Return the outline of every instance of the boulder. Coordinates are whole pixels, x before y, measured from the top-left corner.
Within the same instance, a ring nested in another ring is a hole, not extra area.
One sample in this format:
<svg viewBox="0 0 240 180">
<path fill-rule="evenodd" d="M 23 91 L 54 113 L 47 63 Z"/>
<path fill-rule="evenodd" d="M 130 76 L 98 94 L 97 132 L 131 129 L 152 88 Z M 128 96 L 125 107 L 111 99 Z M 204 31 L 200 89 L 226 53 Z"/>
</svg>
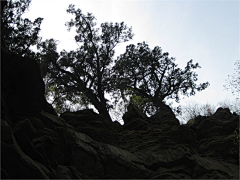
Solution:
<svg viewBox="0 0 240 180">
<path fill-rule="evenodd" d="M 154 124 L 168 126 L 172 127 L 175 126 L 179 126 L 180 124 L 178 119 L 176 119 L 174 113 L 170 112 L 171 111 L 160 110 L 160 111 L 155 114 L 156 115 L 151 116 L 152 121 Z"/>
<path fill-rule="evenodd" d="M 142 112 L 141 111 L 138 107 L 131 103 L 130 103 L 127 108 L 127 112 L 123 115 L 122 119 L 124 120 L 124 124 L 128 124 L 130 120 L 131 121 L 134 118 L 140 118 L 144 119 L 148 117 Z"/>
<path fill-rule="evenodd" d="M 9 118 L 16 116 L 20 113 L 23 114 L 27 114 L 38 115 L 41 111 L 44 98 L 44 83 L 41 76 L 39 65 L 36 61 L 30 58 L 26 57 L 22 57 L 18 55 L 11 53 L 6 52 L 4 49 L 1 49 L 1 64 L 2 62 L 1 70 L 2 74 L 1 81 L 1 96 L 5 110 Z"/>
<path fill-rule="evenodd" d="M 213 114 L 212 118 L 217 118 L 215 119 L 222 120 L 229 119 L 232 115 L 232 114 L 228 108 L 220 108 L 222 107 L 218 108 L 216 112 Z"/>
<path fill-rule="evenodd" d="M 133 130 L 144 130 L 148 129 L 148 123 L 149 118 L 136 106 L 134 104 L 130 103 L 127 108 L 127 112 L 123 115 L 122 119 L 124 120 L 124 124 L 123 127 L 124 129 Z"/>
<path fill-rule="evenodd" d="M 193 129 L 195 129 L 197 138 L 200 139 L 204 137 L 209 137 L 223 135 L 227 135 L 231 134 L 235 130 L 239 123 L 239 117 L 236 115 L 231 113 L 229 109 L 225 109 L 219 108 L 212 116 L 206 117 L 199 116 L 195 119 L 195 123 L 192 126 Z"/>
<path fill-rule="evenodd" d="M 42 110 L 53 115 L 58 116 L 58 115 L 52 105 L 47 102 L 45 98 L 44 98 L 42 106 Z"/>
</svg>

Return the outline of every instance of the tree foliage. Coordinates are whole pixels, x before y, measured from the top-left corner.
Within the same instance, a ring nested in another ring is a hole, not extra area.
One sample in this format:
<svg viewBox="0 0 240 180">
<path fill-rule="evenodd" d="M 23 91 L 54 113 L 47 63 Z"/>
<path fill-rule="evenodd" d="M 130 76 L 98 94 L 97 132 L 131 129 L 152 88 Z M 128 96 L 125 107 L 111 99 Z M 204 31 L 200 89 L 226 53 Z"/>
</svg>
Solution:
<svg viewBox="0 0 240 180">
<path fill-rule="evenodd" d="M 48 39 L 44 41 L 43 41 L 37 45 L 38 51 L 37 55 L 41 70 L 41 74 L 43 78 L 45 85 L 45 96 L 49 102 L 53 105 L 57 113 L 61 113 L 67 111 L 71 111 L 72 107 L 76 106 L 80 103 L 82 105 L 86 107 L 88 102 L 88 101 L 84 94 L 82 93 L 73 95 L 73 92 L 67 92 L 64 86 L 58 84 L 55 78 L 55 76 L 58 72 L 58 70 L 56 69 L 54 61 L 56 61 L 61 57 L 59 53 L 57 51 L 57 47 L 58 41 L 57 41 L 53 39 Z"/>
<path fill-rule="evenodd" d="M 76 19 L 71 19 L 66 25 L 69 31 L 74 27 L 76 28 L 76 33 L 75 40 L 79 47 L 77 50 L 68 52 L 65 50 L 61 51 L 59 55 L 54 48 L 55 48 L 57 43 L 53 40 L 46 42 L 46 44 L 52 46 L 50 47 L 44 46 L 44 42 L 39 48 L 43 47 L 42 51 L 46 51 L 44 56 L 42 56 L 44 67 L 47 68 L 45 76 L 49 76 L 49 84 L 50 86 L 57 82 L 59 94 L 60 92 L 62 98 L 69 100 L 73 100 L 75 96 L 81 95 L 87 97 L 87 101 L 94 105 L 101 115 L 102 113 L 106 118 L 110 119 L 108 110 L 111 106 L 105 96 L 106 92 L 112 91 L 112 88 L 110 84 L 111 77 L 111 68 L 115 51 L 113 50 L 119 43 L 128 41 L 128 40 L 133 38 L 132 29 L 127 27 L 124 23 L 102 23 L 100 28 L 96 28 L 95 17 L 88 12 L 86 16 L 80 9 L 75 9 L 74 5 L 69 5 L 67 12 L 74 15 Z M 57 102 L 64 103 L 60 98 Z M 49 51 L 51 47 L 55 47 Z"/>
<path fill-rule="evenodd" d="M 234 73 L 233 75 L 229 75 L 227 80 L 226 81 L 226 85 L 224 85 L 224 88 L 227 90 L 231 90 L 233 94 L 238 95 L 239 97 L 240 93 L 240 60 L 238 60 L 235 62 L 236 70 L 235 68 L 236 74 Z"/>
<path fill-rule="evenodd" d="M 46 94 L 47 98 L 53 98 L 52 102 L 59 113 L 70 108 L 65 104 L 68 100 L 72 105 L 81 104 L 87 106 L 89 103 L 95 106 L 99 113 L 110 119 L 109 110 L 113 106 L 106 97 L 106 93 L 112 93 L 117 102 L 121 96 L 126 101 L 125 95 L 131 97 L 130 101 L 135 104 L 149 114 L 153 114 L 161 108 L 167 110 L 171 109 L 165 103 L 166 99 L 175 99 L 178 103 L 180 93 L 187 96 L 193 95 L 198 91 L 204 90 L 209 84 L 208 82 L 196 85 L 197 75 L 194 70 L 200 67 L 197 63 L 195 64 L 190 60 L 184 70 L 178 68 L 174 58 L 168 57 L 169 53 L 163 53 L 160 47 L 155 47 L 152 51 L 145 42 L 140 43 L 136 46 L 132 44 L 126 47 L 126 52 L 116 59 L 114 59 L 115 49 L 118 44 L 128 41 L 133 37 L 132 29 L 126 26 L 123 22 L 119 23 L 103 23 L 97 28 L 96 18 L 91 13 L 83 14 L 80 9 L 75 9 L 75 5 L 69 5 L 67 12 L 75 17 L 65 24 L 69 31 L 74 27 L 76 31 L 75 40 L 79 48 L 68 52 L 64 50 L 58 53 L 57 48 L 58 41 L 51 39 L 41 41 L 39 34 L 42 18 L 38 18 L 33 22 L 26 18 L 22 19 L 22 15 L 28 8 L 31 0 L 10 0 L 3 4 L 1 16 L 1 38 L 6 50 L 25 56 L 29 56 L 37 59 L 41 67 L 41 72 L 46 85 Z M 38 53 L 33 52 L 30 47 L 37 44 Z"/>
<path fill-rule="evenodd" d="M 34 57 L 35 53 L 29 48 L 34 45 L 35 45 L 41 40 L 38 35 L 40 30 L 40 26 L 42 22 L 43 18 L 38 18 L 33 22 L 27 18 L 23 19 L 22 16 L 25 13 L 29 6 L 31 2 L 31 0 L 10 0 L 6 2 L 8 3 L 2 3 L 2 7 L 1 28 L 1 34 L 2 42 L 5 47 L 5 49 L 11 52 L 13 52 L 23 56 L 29 56 Z"/>
<path fill-rule="evenodd" d="M 159 108 L 163 109 L 168 110 L 164 102 L 167 99 L 174 99 L 179 103 L 179 94 L 188 96 L 193 95 L 198 91 L 204 90 L 209 84 L 208 82 L 197 85 L 194 81 L 197 81 L 197 74 L 193 70 L 200 68 L 199 63 L 193 64 L 193 60 L 190 60 L 184 70 L 177 67 L 177 64 L 175 64 L 175 58 L 169 57 L 167 52 L 162 52 L 161 48 L 157 46 L 152 51 L 149 47 L 145 42 L 140 43 L 136 46 L 132 44 L 126 47 L 126 52 L 119 57 L 114 68 L 115 74 L 117 81 L 114 82 L 116 89 L 121 89 L 122 94 L 126 93 L 127 95 L 131 90 L 136 95 L 147 99 L 145 112 L 149 114 L 155 113 Z"/>
</svg>

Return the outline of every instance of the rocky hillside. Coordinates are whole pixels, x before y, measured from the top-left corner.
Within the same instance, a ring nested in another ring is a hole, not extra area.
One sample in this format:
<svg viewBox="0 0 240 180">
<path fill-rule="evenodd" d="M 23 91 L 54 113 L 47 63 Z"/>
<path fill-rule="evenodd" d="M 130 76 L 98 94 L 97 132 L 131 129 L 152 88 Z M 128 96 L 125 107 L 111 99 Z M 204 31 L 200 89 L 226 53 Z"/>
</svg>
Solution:
<svg viewBox="0 0 240 180">
<path fill-rule="evenodd" d="M 125 123 L 122 127 L 118 122 L 111 122 L 104 120 L 102 116 L 89 109 L 76 112 L 67 112 L 58 117 L 51 105 L 47 103 L 44 97 L 44 84 L 41 78 L 38 65 L 34 60 L 7 53 L 2 50 L 2 74 L 1 109 L 1 178 L 61 179 L 102 178 L 142 178 L 173 179 L 177 178 L 188 179 L 197 178 L 204 179 L 213 178 L 220 179 L 239 178 L 239 148 L 236 143 L 237 131 L 239 124 L 239 117 L 226 109 L 219 108 L 212 117 L 204 117 L 200 116 L 192 120 L 186 125 L 180 125 L 174 115 L 167 112 L 161 111 L 152 117 L 148 118 L 139 113 L 133 105 L 128 106 L 128 111 L 123 117 Z"/>
</svg>

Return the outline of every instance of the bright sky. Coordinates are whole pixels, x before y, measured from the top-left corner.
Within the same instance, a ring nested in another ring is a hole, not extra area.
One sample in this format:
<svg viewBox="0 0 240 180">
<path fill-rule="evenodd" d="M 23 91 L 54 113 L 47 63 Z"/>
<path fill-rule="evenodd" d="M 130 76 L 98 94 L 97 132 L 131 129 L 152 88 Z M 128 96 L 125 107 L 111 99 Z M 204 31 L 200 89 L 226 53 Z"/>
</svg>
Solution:
<svg viewBox="0 0 240 180">
<path fill-rule="evenodd" d="M 183 1 L 179 0 L 173 0 L 171 1 L 163 0 L 66 0 L 32 0 L 29 11 L 25 16 L 32 20 L 40 16 L 44 18 L 41 28 L 40 36 L 42 36 L 43 40 L 53 38 L 60 41 L 57 51 L 65 50 L 74 50 L 78 47 L 74 41 L 75 31 L 68 32 L 64 23 L 75 17 L 65 12 L 69 4 L 74 4 L 76 8 L 80 8 L 84 13 L 91 12 L 97 19 L 98 25 L 105 22 L 123 22 L 133 29 L 134 36 L 132 41 L 130 41 L 117 47 L 116 52 L 117 57 L 120 53 L 124 53 L 126 45 L 146 41 L 150 47 L 160 46 L 164 52 L 169 52 L 170 57 L 176 57 L 176 62 L 181 68 L 185 67 L 187 62 L 192 58 L 194 62 L 198 62 L 202 68 L 197 71 L 199 79 L 199 83 L 208 81 L 210 85 L 207 89 L 201 92 L 197 92 L 195 96 L 191 97 L 186 97 L 180 101 L 182 105 L 190 101 L 194 101 L 205 104 L 210 103 L 216 104 L 220 101 L 228 99 L 235 99 L 231 92 L 224 90 L 223 86 L 228 76 L 234 73 L 234 64 L 239 57 L 239 0 L 207 0 L 203 1 L 187 0 Z"/>
</svg>

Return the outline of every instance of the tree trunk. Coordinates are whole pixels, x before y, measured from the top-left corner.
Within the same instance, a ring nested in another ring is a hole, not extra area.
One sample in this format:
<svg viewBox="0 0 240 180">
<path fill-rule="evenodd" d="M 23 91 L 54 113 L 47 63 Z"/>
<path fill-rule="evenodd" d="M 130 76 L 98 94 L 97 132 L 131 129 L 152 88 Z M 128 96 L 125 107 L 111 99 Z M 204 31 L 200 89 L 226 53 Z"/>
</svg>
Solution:
<svg viewBox="0 0 240 180">
<path fill-rule="evenodd" d="M 111 121 L 112 122 L 111 118 L 108 111 L 106 107 L 106 104 L 102 102 L 100 102 L 98 107 L 96 106 L 95 106 L 99 112 L 100 114 L 104 115 L 104 116 L 106 119 Z"/>
<path fill-rule="evenodd" d="M 161 110 L 168 112 L 174 115 L 175 117 L 175 115 L 170 107 L 163 102 L 159 100 L 160 101 L 155 101 L 154 103 L 158 108 L 159 106 Z"/>
<path fill-rule="evenodd" d="M 94 93 L 90 90 L 88 90 L 86 94 L 86 95 L 90 100 L 93 105 L 94 105 L 97 110 L 98 110 L 99 114 L 102 114 L 106 119 L 111 121 L 112 122 L 111 118 L 108 111 L 106 107 L 106 103 L 103 101 L 99 101 Z"/>
</svg>

